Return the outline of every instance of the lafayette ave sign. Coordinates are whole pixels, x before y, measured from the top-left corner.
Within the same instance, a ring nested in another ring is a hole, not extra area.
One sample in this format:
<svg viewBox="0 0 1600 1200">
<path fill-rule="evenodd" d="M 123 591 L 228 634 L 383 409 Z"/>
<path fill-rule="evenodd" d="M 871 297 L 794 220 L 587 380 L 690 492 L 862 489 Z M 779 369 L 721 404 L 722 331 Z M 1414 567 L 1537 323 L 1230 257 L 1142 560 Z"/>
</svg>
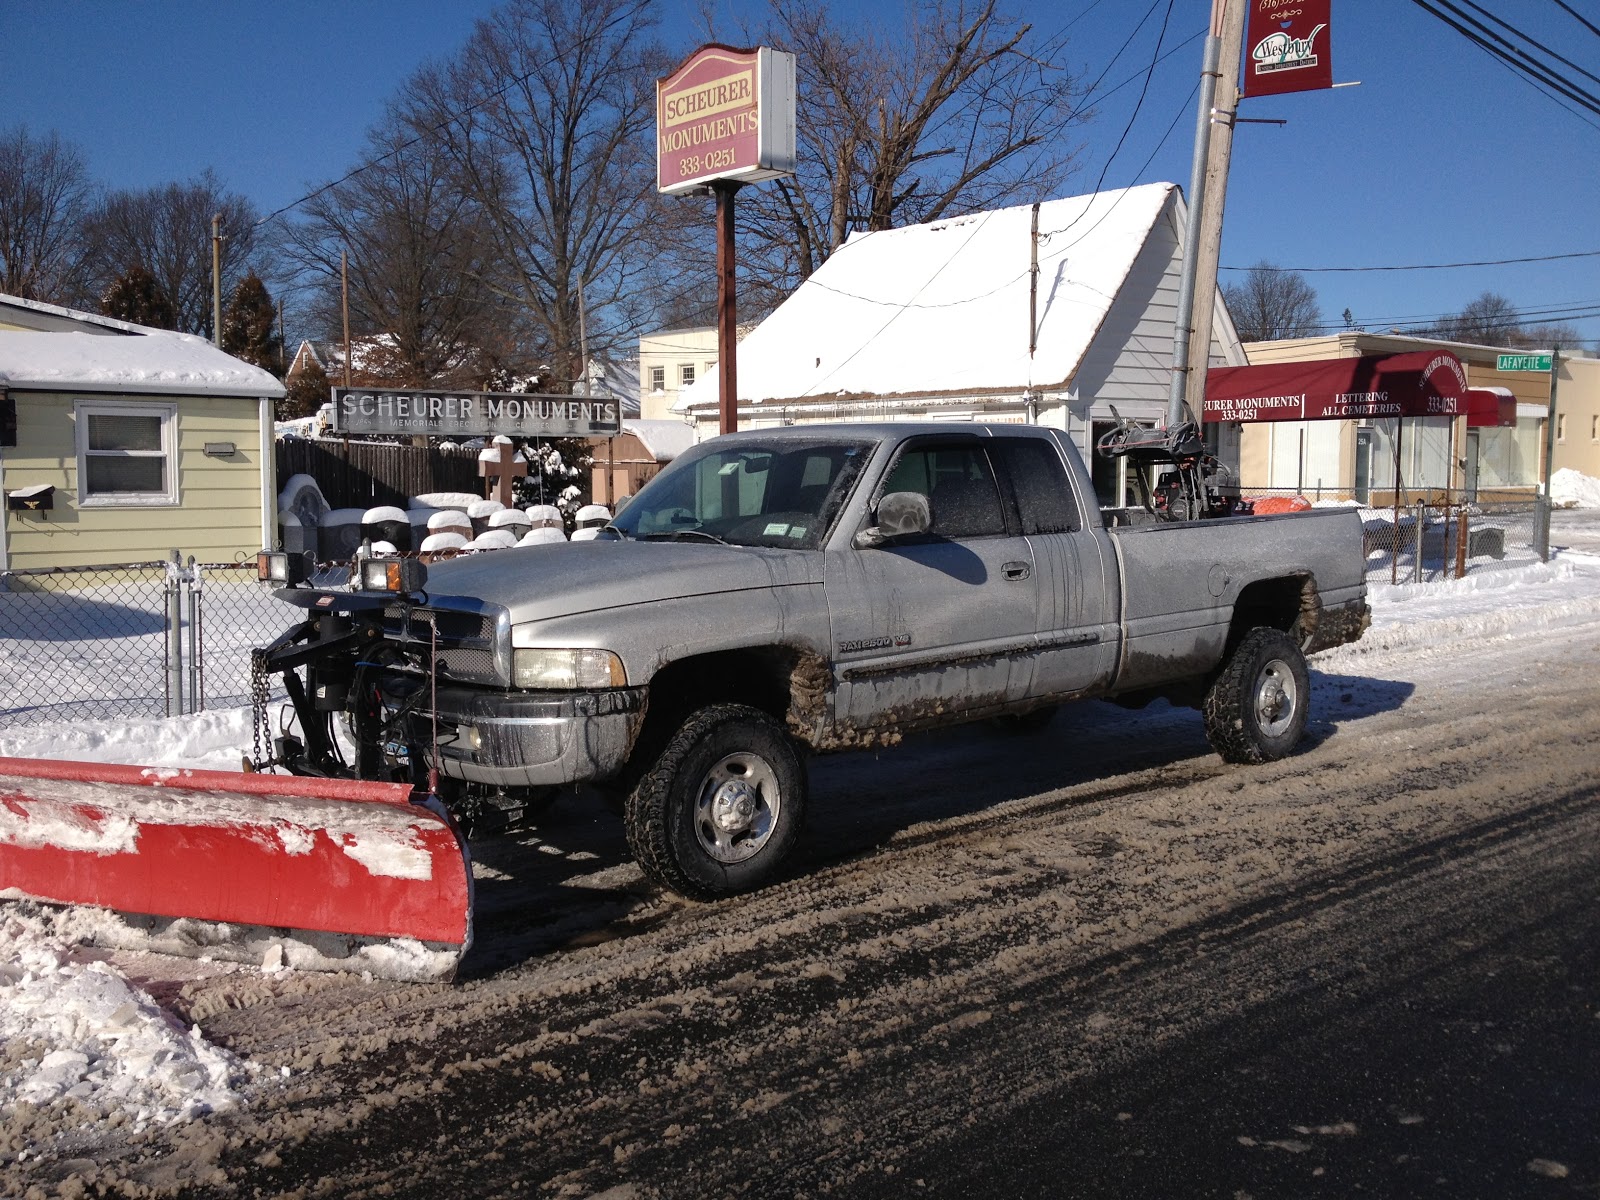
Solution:
<svg viewBox="0 0 1600 1200">
<path fill-rule="evenodd" d="M 1552 368 L 1552 354 L 1498 354 L 1496 364 L 1496 370 L 1506 372 L 1549 372 Z"/>
<path fill-rule="evenodd" d="M 620 432 L 620 403 L 612 398 L 427 390 L 334 388 L 333 392 L 334 430 L 341 434 L 379 434 L 465 437 L 503 435 L 527 437 L 574 437 L 607 436 Z"/>
</svg>

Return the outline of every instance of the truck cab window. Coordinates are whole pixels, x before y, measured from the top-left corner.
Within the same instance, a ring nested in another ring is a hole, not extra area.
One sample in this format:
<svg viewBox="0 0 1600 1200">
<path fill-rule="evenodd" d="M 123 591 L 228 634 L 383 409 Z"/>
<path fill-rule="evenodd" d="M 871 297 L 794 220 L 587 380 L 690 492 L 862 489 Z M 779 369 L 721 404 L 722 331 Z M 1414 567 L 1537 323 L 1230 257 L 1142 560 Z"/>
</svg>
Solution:
<svg viewBox="0 0 1600 1200">
<path fill-rule="evenodd" d="M 1014 486 L 1022 524 L 1021 532 L 1026 535 L 1071 532 L 1081 528 L 1081 523 L 1069 481 L 1058 453 L 1051 443 L 1039 438 L 1010 437 L 997 440 L 996 445 L 1004 471 Z"/>
<path fill-rule="evenodd" d="M 929 497 L 933 518 L 932 535 L 952 539 L 1002 535 L 1006 533 L 1003 511 L 994 475 L 985 452 L 981 445 L 969 443 L 958 445 L 921 444 L 903 452 L 878 494 L 900 491 L 916 492 Z"/>
</svg>

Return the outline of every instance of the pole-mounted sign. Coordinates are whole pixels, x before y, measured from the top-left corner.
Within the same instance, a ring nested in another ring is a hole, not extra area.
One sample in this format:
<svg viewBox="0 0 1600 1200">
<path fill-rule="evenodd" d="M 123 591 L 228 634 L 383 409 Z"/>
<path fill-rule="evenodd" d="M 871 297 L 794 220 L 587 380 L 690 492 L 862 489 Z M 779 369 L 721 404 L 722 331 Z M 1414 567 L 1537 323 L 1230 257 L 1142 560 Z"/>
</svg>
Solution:
<svg viewBox="0 0 1600 1200">
<path fill-rule="evenodd" d="M 792 54 L 764 48 L 740 49 L 710 43 L 695 52 L 657 87 L 658 189 L 676 195 L 721 180 L 752 182 L 793 173 L 796 161 L 795 118 L 795 60 Z"/>
<path fill-rule="evenodd" d="M 1331 56 L 1331 0 L 1250 0 L 1243 95 L 1251 97 L 1333 87 Z"/>
<path fill-rule="evenodd" d="M 658 190 L 671 195 L 709 190 L 715 194 L 717 232 L 719 433 L 733 432 L 737 428 L 736 317 L 734 195 L 742 184 L 793 174 L 796 166 L 795 115 L 795 60 L 793 54 L 764 48 L 739 49 L 710 43 L 691 54 L 675 71 L 657 83 Z"/>
</svg>

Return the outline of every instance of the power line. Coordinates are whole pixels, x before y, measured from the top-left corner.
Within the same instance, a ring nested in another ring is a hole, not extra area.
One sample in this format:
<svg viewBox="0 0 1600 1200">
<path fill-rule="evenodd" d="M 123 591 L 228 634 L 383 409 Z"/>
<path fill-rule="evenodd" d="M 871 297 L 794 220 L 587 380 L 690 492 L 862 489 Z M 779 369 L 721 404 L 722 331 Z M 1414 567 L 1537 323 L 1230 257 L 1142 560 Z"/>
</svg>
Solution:
<svg viewBox="0 0 1600 1200">
<path fill-rule="evenodd" d="M 1600 28 L 1593 24 L 1562 0 L 1553 0 L 1553 2 L 1572 16 L 1581 24 L 1598 37 L 1600 37 Z"/>
<path fill-rule="evenodd" d="M 1397 265 L 1355 266 L 1301 266 L 1295 267 L 1258 264 L 1251 266 L 1221 266 L 1221 270 L 1246 272 L 1258 270 L 1276 273 L 1351 273 L 1435 270 L 1547 262 L 1600 256 L 1600 250 L 1550 255 L 1444 263 Z"/>
<path fill-rule="evenodd" d="M 1593 113 L 1600 114 L 1600 99 L 1573 81 L 1541 63 L 1516 46 L 1512 45 L 1482 22 L 1464 12 L 1450 0 L 1412 0 L 1415 4 L 1546 90 L 1557 92 Z M 1555 57 L 1559 57 L 1535 40 L 1519 34 L 1532 45 Z"/>
</svg>

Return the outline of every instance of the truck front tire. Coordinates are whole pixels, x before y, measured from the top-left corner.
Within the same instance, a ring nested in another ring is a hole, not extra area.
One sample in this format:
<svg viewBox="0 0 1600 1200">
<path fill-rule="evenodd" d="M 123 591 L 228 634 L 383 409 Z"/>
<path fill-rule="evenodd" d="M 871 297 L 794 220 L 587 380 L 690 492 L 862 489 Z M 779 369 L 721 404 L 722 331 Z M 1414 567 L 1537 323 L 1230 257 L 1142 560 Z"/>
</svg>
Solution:
<svg viewBox="0 0 1600 1200">
<path fill-rule="evenodd" d="M 1257 764 L 1280 759 L 1292 752 L 1305 731 L 1309 700 L 1309 678 L 1304 656 L 1296 643 L 1287 634 L 1275 628 L 1259 627 L 1251 629 L 1235 648 L 1206 695 L 1203 708 L 1207 738 L 1218 755 L 1229 763 Z"/>
<path fill-rule="evenodd" d="M 803 820 L 807 781 L 801 757 L 781 724 L 761 710 L 738 704 L 716 704 L 694 711 L 673 734 L 658 759 L 626 798 L 624 814 L 628 844 L 647 877 L 691 899 L 708 900 L 752 890 L 767 882 L 794 845 Z"/>
</svg>

